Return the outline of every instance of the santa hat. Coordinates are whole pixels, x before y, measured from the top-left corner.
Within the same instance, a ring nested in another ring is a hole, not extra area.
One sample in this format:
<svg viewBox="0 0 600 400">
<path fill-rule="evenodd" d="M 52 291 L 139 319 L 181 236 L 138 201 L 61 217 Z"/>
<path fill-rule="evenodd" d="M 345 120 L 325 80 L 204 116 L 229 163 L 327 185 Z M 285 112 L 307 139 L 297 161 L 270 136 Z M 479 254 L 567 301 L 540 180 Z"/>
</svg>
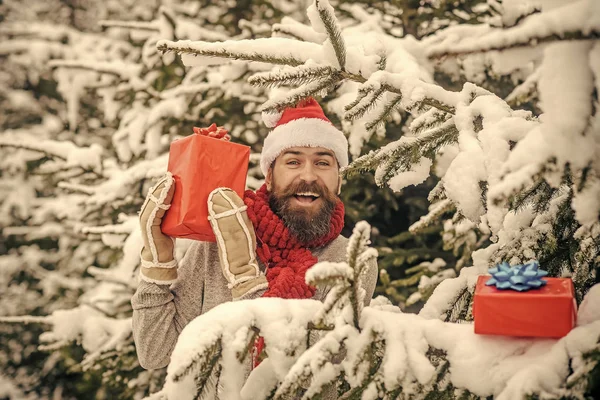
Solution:
<svg viewBox="0 0 600 400">
<path fill-rule="evenodd" d="M 266 176 L 273 161 L 285 150 L 292 147 L 322 147 L 333 151 L 340 167 L 348 166 L 348 142 L 344 134 L 334 126 L 326 116 L 318 103 L 311 97 L 294 107 L 286 109 L 280 114 L 262 113 L 263 120 L 266 126 L 273 129 L 265 139 L 261 155 L 260 163 L 262 172 Z"/>
</svg>

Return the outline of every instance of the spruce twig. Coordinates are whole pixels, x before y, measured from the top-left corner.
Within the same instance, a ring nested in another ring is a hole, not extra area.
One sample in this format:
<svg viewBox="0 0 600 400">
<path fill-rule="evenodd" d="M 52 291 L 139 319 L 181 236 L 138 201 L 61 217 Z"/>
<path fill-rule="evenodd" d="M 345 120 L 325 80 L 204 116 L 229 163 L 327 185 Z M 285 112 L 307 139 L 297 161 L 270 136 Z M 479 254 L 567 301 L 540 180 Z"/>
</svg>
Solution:
<svg viewBox="0 0 600 400">
<path fill-rule="evenodd" d="M 362 302 L 359 295 L 360 283 L 360 277 L 368 260 L 372 257 L 373 253 L 368 251 L 367 247 L 370 241 L 370 225 L 364 221 L 360 221 L 355 227 L 349 240 L 348 247 L 347 262 L 354 273 L 353 279 L 350 283 L 350 291 L 349 296 L 352 307 L 353 315 L 353 325 L 360 333 L 361 329 L 359 323 L 362 310 Z M 365 257 L 361 257 L 364 253 Z"/>
<path fill-rule="evenodd" d="M 241 52 L 243 51 L 235 52 L 231 51 L 225 48 L 215 49 L 205 49 L 193 48 L 189 46 L 190 41 L 179 41 L 177 42 L 162 40 L 157 43 L 157 50 L 164 52 L 173 51 L 179 54 L 190 54 L 198 56 L 204 56 L 249 61 L 253 61 L 281 65 L 298 66 L 304 64 L 304 61 L 289 56 L 285 56 L 270 54 L 260 54 L 255 51 Z M 195 44 L 203 43 L 212 44 L 208 42 L 202 42 L 194 41 Z M 238 43 L 243 42 L 241 39 Z"/>
<path fill-rule="evenodd" d="M 247 344 L 245 348 L 242 352 L 237 352 L 236 355 L 237 360 L 241 363 L 243 363 L 253 347 L 256 339 L 260 334 L 260 332 L 259 328 L 252 326 L 248 335 L 247 342 Z"/>
<path fill-rule="evenodd" d="M 432 108 L 418 117 L 414 119 L 409 128 L 414 134 L 419 134 L 438 125 L 445 122 L 452 116 L 447 113 L 436 108 Z"/>
<path fill-rule="evenodd" d="M 179 371 L 175 371 L 172 378 L 174 382 L 178 382 L 189 374 L 195 369 L 199 369 L 198 373 L 195 375 L 194 380 L 199 391 L 198 395 L 203 391 L 207 382 L 211 375 L 214 368 L 218 362 L 222 351 L 222 345 L 221 338 L 218 338 L 213 344 L 202 352 L 195 355 L 187 366 Z"/>
<path fill-rule="evenodd" d="M 345 70 L 346 58 L 346 49 L 339 24 L 334 14 L 333 9 L 326 0 L 315 0 L 315 6 L 324 25 L 328 36 L 335 52 L 335 54 L 341 70 Z"/>
<path fill-rule="evenodd" d="M 394 95 L 391 100 L 387 102 L 387 103 L 383 109 L 380 113 L 376 115 L 376 117 L 364 124 L 367 131 L 371 131 L 375 129 L 379 125 L 385 122 L 385 121 L 391 114 L 396 108 L 402 100 L 402 95 Z"/>
<path fill-rule="evenodd" d="M 381 186 L 386 183 L 401 172 L 409 170 L 412 165 L 420 160 L 421 157 L 434 158 L 435 154 L 439 148 L 448 144 L 457 142 L 459 133 L 453 122 L 449 122 L 431 131 L 424 137 L 420 137 L 405 146 L 401 146 L 387 155 L 376 169 L 376 183 Z"/>
<path fill-rule="evenodd" d="M 409 232 L 415 235 L 420 233 L 425 228 L 429 226 L 446 212 L 452 210 L 454 207 L 453 203 L 448 199 L 445 199 L 440 201 L 429 211 L 427 215 L 420 217 L 419 221 L 416 222 L 409 227 Z"/>
<path fill-rule="evenodd" d="M 311 357 L 301 356 L 296 362 L 293 368 L 283 380 L 275 395 L 275 399 L 282 399 L 297 398 L 303 396 L 313 385 L 315 375 L 321 372 L 324 367 L 340 354 L 344 354 L 346 350 L 344 342 L 348 336 L 348 331 L 342 334 L 338 331 L 332 331 L 328 333 L 314 345 L 313 351 L 319 350 L 317 358 Z M 313 394 L 301 398 L 305 399 L 313 399 L 320 394 L 324 386 L 334 381 L 338 377 L 334 375 L 330 380 L 321 380 L 312 388 Z M 339 347 L 335 350 L 331 349 L 331 341 L 335 341 L 339 343 Z M 297 373 L 298 369 L 302 372 Z"/>
<path fill-rule="evenodd" d="M 378 88 L 366 88 L 364 94 L 359 94 L 360 99 L 357 103 L 353 102 L 353 107 L 347 110 L 343 118 L 348 121 L 352 121 L 362 117 L 366 113 L 373 108 L 386 90 L 385 85 L 382 85 Z"/>
<path fill-rule="evenodd" d="M 158 32 L 159 28 L 155 21 L 148 22 L 142 21 L 128 21 L 106 20 L 100 20 L 98 23 L 99 26 L 103 28 L 109 28 L 114 27 L 131 29 L 136 30 L 151 31 Z"/>
<path fill-rule="evenodd" d="M 248 78 L 248 83 L 257 86 L 267 87 L 284 86 L 298 86 L 309 83 L 315 80 L 329 77 L 336 72 L 331 66 L 310 66 L 302 65 L 289 70 L 272 72 L 256 73 Z"/>
<path fill-rule="evenodd" d="M 330 89 L 340 80 L 338 74 L 334 74 L 322 80 L 317 80 L 299 88 L 291 90 L 287 93 L 287 97 L 282 100 L 275 99 L 269 100 L 262 105 L 261 111 L 269 113 L 274 113 L 279 112 L 289 107 L 293 107 L 301 101 L 309 97 L 316 96 Z"/>
<path fill-rule="evenodd" d="M 52 325 L 54 323 L 51 316 L 34 316 L 26 315 L 24 316 L 8 316 L 0 317 L 0 323 L 13 323 L 26 324 L 35 323 Z"/>
<path fill-rule="evenodd" d="M 419 137 L 404 137 L 377 151 L 372 151 L 365 155 L 358 158 L 347 167 L 342 170 L 342 174 L 348 178 L 362 172 L 377 170 L 378 179 L 377 180 L 378 185 L 382 185 L 401 171 L 410 169 L 411 165 L 419 160 L 421 156 L 432 158 L 440 147 L 456 142 L 458 139 L 458 131 L 453 123 L 450 119 L 449 121 Z"/>
<path fill-rule="evenodd" d="M 365 347 L 357 350 L 357 353 L 361 353 L 363 356 L 357 359 L 355 363 L 350 368 L 350 374 L 356 376 L 362 364 L 367 362 L 368 366 L 368 373 L 363 374 L 363 381 L 358 385 L 352 388 L 338 397 L 340 400 L 361 399 L 362 394 L 376 377 L 381 366 L 386 346 L 385 341 L 377 332 L 371 330 L 367 333 L 371 336 L 371 340 L 367 342 Z"/>
<path fill-rule="evenodd" d="M 574 31 L 568 31 L 557 33 L 550 33 L 546 35 L 533 36 L 529 35 L 525 35 L 517 38 L 513 41 L 508 43 L 500 41 L 501 35 L 498 35 L 498 44 L 491 44 L 483 43 L 470 48 L 451 50 L 433 50 L 427 55 L 431 58 L 438 59 L 448 57 L 454 57 L 472 54 L 485 53 L 492 51 L 500 51 L 524 47 L 537 46 L 544 43 L 559 41 L 571 41 L 594 40 L 600 39 L 600 30 L 593 29 L 585 33 L 580 30 Z"/>
</svg>

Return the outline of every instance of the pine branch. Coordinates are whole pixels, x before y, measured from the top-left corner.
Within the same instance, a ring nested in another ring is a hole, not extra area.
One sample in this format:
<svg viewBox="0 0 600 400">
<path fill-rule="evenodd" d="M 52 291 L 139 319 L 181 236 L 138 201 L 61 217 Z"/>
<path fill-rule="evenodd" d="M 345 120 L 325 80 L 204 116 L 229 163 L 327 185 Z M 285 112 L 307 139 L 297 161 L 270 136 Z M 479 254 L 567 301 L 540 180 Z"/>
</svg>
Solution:
<svg viewBox="0 0 600 400">
<path fill-rule="evenodd" d="M 52 325 L 54 324 L 53 320 L 51 316 L 34 316 L 26 315 L 24 316 L 10 316 L 0 317 L 0 323 L 14 323 L 25 324 L 36 323 L 43 324 Z"/>
<path fill-rule="evenodd" d="M 57 351 L 61 349 L 69 346 L 72 344 L 72 340 L 62 340 L 46 345 L 41 344 L 37 346 L 37 350 L 41 351 L 50 352 Z"/>
<path fill-rule="evenodd" d="M 332 88 L 340 79 L 336 73 L 324 79 L 315 81 L 296 89 L 290 90 L 286 95 L 288 96 L 282 100 L 278 99 L 273 99 L 269 100 L 262 105 L 261 111 L 269 113 L 277 113 L 289 107 L 293 107 L 301 101 L 309 97 L 316 96 Z"/>
<path fill-rule="evenodd" d="M 449 199 L 445 199 L 440 201 L 429 211 L 427 215 L 420 217 L 419 221 L 416 222 L 409 227 L 409 232 L 415 235 L 419 234 L 425 228 L 429 226 L 440 217 L 445 213 L 453 209 L 454 207 L 453 203 Z"/>
<path fill-rule="evenodd" d="M 468 305 L 471 300 L 472 296 L 468 289 L 468 287 L 464 287 L 462 291 L 459 292 L 452 302 L 445 314 L 445 322 L 456 322 L 460 320 L 466 314 Z"/>
<path fill-rule="evenodd" d="M 327 78 L 336 73 L 334 69 L 330 66 L 310 66 L 302 65 L 291 69 L 282 71 L 259 73 L 253 75 L 248 78 L 248 82 L 252 85 L 264 87 L 286 86 L 298 86 L 309 83 L 318 79 Z"/>
<path fill-rule="evenodd" d="M 158 10 L 161 17 L 164 17 L 167 22 L 170 26 L 172 31 L 173 38 L 176 39 L 175 34 L 177 26 L 177 23 L 175 15 L 172 10 L 168 7 L 161 5 Z"/>
<path fill-rule="evenodd" d="M 380 59 L 378 63 L 378 69 L 381 70 L 385 70 L 385 69 L 387 65 L 387 54 L 384 52 L 378 55 L 380 55 Z"/>
<path fill-rule="evenodd" d="M 57 187 L 64 190 L 73 192 L 74 193 L 79 193 L 88 195 L 92 195 L 95 194 L 95 190 L 93 187 L 85 185 L 77 184 L 73 184 L 66 182 L 58 182 Z M 91 232 L 94 233 L 96 232 Z"/>
<path fill-rule="evenodd" d="M 315 376 L 321 376 L 324 367 L 328 364 L 332 364 L 332 360 L 345 353 L 346 349 L 343 343 L 351 332 L 348 328 L 344 330 L 336 330 L 329 332 L 314 345 L 304 353 L 300 357 L 291 368 L 276 391 L 274 399 L 278 400 L 283 399 L 295 398 L 311 399 L 317 397 L 324 386 L 336 380 L 337 374 L 327 381 L 320 379 L 316 385 L 313 384 Z M 308 392 L 308 396 L 303 396 Z"/>
<path fill-rule="evenodd" d="M 103 62 L 79 60 L 52 60 L 47 64 L 52 68 L 66 68 L 90 71 L 114 76 L 126 80 L 130 79 L 130 74 L 125 73 L 128 69 L 129 65 L 122 63 Z M 137 70 L 139 66 L 132 66 Z"/>
<path fill-rule="evenodd" d="M 402 95 L 394 95 L 391 100 L 387 103 L 381 112 L 374 118 L 365 124 L 366 131 L 371 131 L 375 129 L 379 125 L 385 122 L 385 121 L 391 114 L 396 108 L 402 100 Z"/>
<path fill-rule="evenodd" d="M 276 35 L 284 37 L 288 37 L 297 40 L 302 41 L 306 40 L 295 32 L 294 32 L 287 26 L 283 24 L 274 24 L 272 28 L 272 32 L 275 36 Z"/>
<path fill-rule="evenodd" d="M 371 336 L 371 340 L 365 342 L 366 346 L 361 349 L 357 349 L 356 353 L 361 353 L 364 357 L 357 358 L 356 362 L 349 367 L 350 371 L 346 367 L 346 373 L 356 377 L 362 364 L 366 363 L 368 371 L 363 374 L 363 380 L 357 385 L 337 398 L 341 400 L 360 399 L 362 394 L 376 377 L 383 360 L 383 353 L 385 352 L 386 346 L 385 340 L 382 339 L 379 334 L 371 330 L 368 334 Z"/>
<path fill-rule="evenodd" d="M 588 28 L 574 29 L 572 24 L 556 24 L 555 21 L 563 20 L 570 21 L 579 21 L 582 15 L 589 13 L 589 1 L 582 0 L 566 6 L 558 7 L 551 10 L 531 15 L 517 26 L 506 29 L 493 30 L 478 38 L 469 38 L 465 41 L 454 44 L 446 44 L 442 43 L 429 47 L 427 54 L 430 58 L 438 58 L 448 56 L 454 56 L 509 49 L 531 46 L 536 46 L 543 43 L 566 40 L 596 40 L 600 38 L 600 27 L 592 25 Z"/>
<path fill-rule="evenodd" d="M 325 34 L 317 32 L 311 27 L 288 17 L 284 17 L 281 23 L 273 24 L 272 30 L 273 36 L 286 37 L 290 37 L 297 40 L 319 44 L 323 43 L 327 36 Z"/>
<path fill-rule="evenodd" d="M 339 307 L 348 294 L 350 289 L 350 285 L 348 284 L 340 285 L 338 284 L 331 289 L 326 298 L 322 307 L 317 314 L 313 323 L 313 327 L 322 327 L 327 326 L 327 322 L 328 318 L 337 305 Z"/>
<path fill-rule="evenodd" d="M 336 327 L 333 325 L 325 325 L 319 326 L 315 324 L 313 323 L 315 322 L 309 322 L 307 325 L 307 329 L 310 330 L 318 330 L 329 331 L 334 329 Z"/>
<path fill-rule="evenodd" d="M 367 88 L 364 90 L 364 94 L 362 94 L 360 89 L 357 98 L 361 99 L 350 104 L 354 105 L 351 108 L 347 107 L 347 111 L 344 115 L 344 119 L 348 121 L 353 121 L 362 117 L 366 113 L 375 107 L 376 103 L 381 97 L 386 90 L 385 86 L 383 84 L 378 88 Z"/>
<path fill-rule="evenodd" d="M 447 113 L 436 108 L 432 108 L 418 117 L 414 119 L 409 128 L 413 133 L 417 134 L 421 134 L 422 132 L 440 125 L 448 120 L 452 116 Z"/>
<path fill-rule="evenodd" d="M 360 221 L 356 225 L 350 238 L 347 249 L 347 262 L 354 273 L 354 278 L 350 283 L 351 286 L 349 296 L 352 307 L 353 315 L 353 324 L 357 331 L 361 331 L 359 324 L 363 304 L 359 294 L 360 284 L 360 278 L 366 260 L 359 257 L 368 250 L 367 247 L 370 242 L 370 236 L 371 228 L 369 224 L 364 221 Z"/>
<path fill-rule="evenodd" d="M 243 363 L 247 356 L 249 354 L 253 347 L 256 339 L 260 334 L 260 330 L 256 327 L 253 326 L 249 329 L 251 330 L 248 335 L 247 342 L 247 344 L 245 348 L 242 352 L 237 352 L 236 355 L 237 360 L 241 363 Z"/>
<path fill-rule="evenodd" d="M 225 47 L 208 48 L 215 47 L 213 43 L 197 41 L 180 41 L 174 42 L 165 40 L 157 41 L 157 50 L 164 52 L 173 51 L 179 54 L 189 54 L 199 56 L 205 56 L 232 59 L 236 60 L 253 61 L 281 65 L 298 66 L 304 64 L 305 60 L 297 59 L 289 55 L 287 56 L 275 54 L 261 54 L 254 51 L 244 51 L 237 47 L 237 51 L 229 50 Z M 241 40 L 236 42 L 237 45 L 242 44 L 247 41 Z M 226 46 L 225 42 L 220 44 Z M 247 46 L 247 48 L 252 48 L 252 46 Z M 201 48 L 204 44 L 205 48 Z"/>
<path fill-rule="evenodd" d="M 155 21 L 148 22 L 138 21 L 127 21 L 105 20 L 100 20 L 98 23 L 99 26 L 103 28 L 109 28 L 114 27 L 132 29 L 137 30 L 152 31 L 157 32 L 160 30 Z"/>
<path fill-rule="evenodd" d="M 428 195 L 427 200 L 432 203 L 436 200 L 445 200 L 447 197 L 445 191 L 444 185 L 442 180 L 440 180 L 436 185 L 430 192 Z"/>
<path fill-rule="evenodd" d="M 200 353 L 193 356 L 192 360 L 186 367 L 174 372 L 172 378 L 174 382 L 178 382 L 194 371 L 197 367 L 199 370 L 195 376 L 194 380 L 199 388 L 202 389 L 210 377 L 214 368 L 216 365 L 221 355 L 222 349 L 222 344 L 220 336 L 212 345 Z"/>
<path fill-rule="evenodd" d="M 365 155 L 358 158 L 347 167 L 341 170 L 342 176 L 349 177 L 368 171 L 376 170 L 376 183 L 381 186 L 395 176 L 402 170 L 409 170 L 412 164 L 418 162 L 421 156 L 431 158 L 433 158 L 438 149 L 443 146 L 454 143 L 458 140 L 458 132 L 452 120 L 448 120 L 447 122 L 419 137 L 403 137 L 399 140 L 391 143 L 385 147 L 376 151 L 372 151 Z"/>
<path fill-rule="evenodd" d="M 420 160 L 421 157 L 433 158 L 438 149 L 449 144 L 457 142 L 459 133 L 451 120 L 438 128 L 431 130 L 427 134 L 417 138 L 404 145 L 400 146 L 391 152 L 387 154 L 380 160 L 379 165 L 376 170 L 375 178 L 377 185 L 382 186 L 401 172 L 409 170 L 412 165 Z"/>
<path fill-rule="evenodd" d="M 49 148 L 45 145 L 45 141 L 41 141 L 36 142 L 32 141 L 24 142 L 26 141 L 12 141 L 9 139 L 0 139 L 0 147 L 9 147 L 14 148 L 34 151 L 43 153 L 50 158 L 57 158 L 63 161 L 67 161 L 67 155 L 62 151 L 51 151 L 54 149 Z"/>
<path fill-rule="evenodd" d="M 579 31 L 567 31 L 555 34 L 551 34 L 543 36 L 536 36 L 525 38 L 521 38 L 507 45 L 499 42 L 492 44 L 485 44 L 466 50 L 460 50 L 460 48 L 444 52 L 436 52 L 428 54 L 430 58 L 435 58 L 454 57 L 472 54 L 483 53 L 493 51 L 501 51 L 525 47 L 537 46 L 541 44 L 558 41 L 571 41 L 594 40 L 600 39 L 600 29 L 593 29 L 586 33 Z M 498 40 L 500 40 L 500 35 L 498 35 Z"/>
<path fill-rule="evenodd" d="M 370 91 L 364 90 L 362 90 L 362 88 L 358 90 L 357 96 L 355 100 L 344 107 L 344 110 L 347 112 L 355 107 L 366 97 L 369 92 Z"/>
<path fill-rule="evenodd" d="M 539 66 L 535 71 L 526 78 L 525 81 L 513 89 L 513 90 L 505 99 L 508 105 L 514 108 L 515 107 L 530 100 L 535 95 L 538 82 L 541 75 L 541 71 Z"/>
<path fill-rule="evenodd" d="M 328 36 L 335 52 L 336 57 L 338 61 L 339 67 L 341 70 L 345 70 L 346 58 L 346 50 L 340 27 L 336 17 L 335 16 L 333 9 L 327 0 L 315 0 L 315 6 L 324 25 Z"/>
</svg>

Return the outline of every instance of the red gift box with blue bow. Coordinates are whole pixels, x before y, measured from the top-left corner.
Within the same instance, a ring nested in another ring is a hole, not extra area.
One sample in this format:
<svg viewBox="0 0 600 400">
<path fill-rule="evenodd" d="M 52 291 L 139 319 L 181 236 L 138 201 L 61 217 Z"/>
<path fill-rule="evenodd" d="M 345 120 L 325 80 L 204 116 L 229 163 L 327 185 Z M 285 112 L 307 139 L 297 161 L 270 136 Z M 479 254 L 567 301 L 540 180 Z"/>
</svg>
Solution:
<svg viewBox="0 0 600 400">
<path fill-rule="evenodd" d="M 527 264 L 510 267 L 507 263 L 503 263 L 489 270 L 492 276 L 479 276 L 475 290 L 473 309 L 475 333 L 484 334 L 527 337 L 551 337 L 556 338 L 565 336 L 576 324 L 576 306 L 573 283 L 570 278 L 542 278 L 548 273 L 539 269 L 536 261 Z"/>
</svg>

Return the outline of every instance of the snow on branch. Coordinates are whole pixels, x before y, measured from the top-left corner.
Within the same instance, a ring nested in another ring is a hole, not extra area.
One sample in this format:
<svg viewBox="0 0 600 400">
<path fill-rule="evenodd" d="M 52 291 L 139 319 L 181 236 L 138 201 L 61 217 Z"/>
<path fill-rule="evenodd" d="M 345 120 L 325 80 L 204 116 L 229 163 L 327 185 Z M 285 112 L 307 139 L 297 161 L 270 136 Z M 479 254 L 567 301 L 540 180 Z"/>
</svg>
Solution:
<svg viewBox="0 0 600 400">
<path fill-rule="evenodd" d="M 96 358 L 108 351 L 114 350 L 127 341 L 131 334 L 131 318 L 117 319 L 107 317 L 101 312 L 87 305 L 82 305 L 76 308 L 68 310 L 58 310 L 47 316 L 41 317 L 32 316 L 0 317 L 0 323 L 39 323 L 51 325 L 52 329 L 41 334 L 40 339 L 44 348 L 51 349 L 55 346 L 64 346 L 68 343 L 79 342 L 88 353 L 81 364 L 84 368 L 91 366 Z"/>
<path fill-rule="evenodd" d="M 301 23 L 289 17 L 285 16 L 280 23 L 273 24 L 272 31 L 274 37 L 283 37 L 288 36 L 297 40 L 321 44 L 327 39 L 327 35 L 322 33 L 317 32 L 310 26 Z"/>
<path fill-rule="evenodd" d="M 335 69 L 333 67 L 326 65 L 303 65 L 291 68 L 287 67 L 275 71 L 256 73 L 248 78 L 248 82 L 253 85 L 266 87 L 281 86 L 299 86 L 310 82 L 316 79 L 320 79 L 324 76 L 329 76 L 335 73 Z"/>
<path fill-rule="evenodd" d="M 337 19 L 335 16 L 333 7 L 329 4 L 328 0 L 317 0 L 308 8 L 309 17 L 311 17 L 315 9 L 322 23 L 318 23 L 314 17 L 311 19 L 311 23 L 316 27 L 318 31 L 322 33 L 326 32 L 334 51 L 338 63 L 337 67 L 343 71 L 346 65 L 346 48 L 339 24 Z"/>
<path fill-rule="evenodd" d="M 374 114 L 374 117 L 370 117 L 368 122 L 365 123 L 365 128 L 369 131 L 375 130 L 378 126 L 384 123 L 387 118 L 389 118 L 393 111 L 394 111 L 399 107 L 402 100 L 402 96 L 397 94 L 392 96 L 388 99 L 384 105 L 378 112 Z"/>
<path fill-rule="evenodd" d="M 428 57 L 436 57 L 455 56 L 497 50 L 503 50 L 518 47 L 538 45 L 544 43 L 557 41 L 588 40 L 595 40 L 600 39 L 600 24 L 597 14 L 596 0 L 580 0 L 576 2 L 570 2 L 560 7 L 537 14 L 533 14 L 527 18 L 519 25 L 508 29 L 495 29 L 482 36 L 473 36 L 464 31 L 465 37 L 448 36 L 439 43 L 433 44 L 427 50 Z M 478 29 L 477 25 L 472 29 Z"/>
<path fill-rule="evenodd" d="M 261 107 L 261 111 L 268 113 L 278 113 L 286 108 L 295 106 L 300 101 L 309 97 L 325 94 L 342 78 L 336 74 L 332 74 L 326 78 L 314 81 L 298 88 L 293 89 L 281 95 L 272 98 L 265 102 Z"/>
<path fill-rule="evenodd" d="M 418 137 L 410 136 L 406 136 L 381 148 L 375 152 L 371 152 L 357 159 L 342 171 L 349 177 L 364 171 L 375 170 L 376 182 L 381 187 L 400 172 L 410 170 L 411 166 L 419 161 L 423 157 L 430 158 L 439 147 L 449 144 L 457 142 L 459 133 L 454 124 L 454 120 L 448 120 L 440 126 L 429 131 Z"/>
<path fill-rule="evenodd" d="M 261 38 L 263 39 L 228 41 L 216 43 L 197 41 L 182 40 L 176 42 L 165 40 L 161 40 L 157 42 L 157 49 L 163 52 L 174 51 L 180 54 L 186 54 L 194 56 L 215 57 L 249 61 L 255 61 L 281 65 L 287 65 L 296 66 L 304 64 L 309 58 L 313 58 L 319 54 L 321 46 L 316 44 L 283 38 Z"/>
<path fill-rule="evenodd" d="M 102 62 L 94 60 L 52 60 L 47 64 L 52 68 L 66 68 L 93 71 L 100 73 L 112 75 L 120 78 L 123 80 L 130 80 L 139 76 L 143 66 L 139 64 L 125 63 L 120 61 Z"/>
<path fill-rule="evenodd" d="M 448 211 L 454 208 L 452 202 L 448 199 L 444 199 L 434 204 L 426 215 L 420 217 L 419 221 L 416 222 L 409 227 L 409 231 L 414 234 L 417 234 L 425 228 L 430 225 L 435 221 L 443 214 Z"/>
<path fill-rule="evenodd" d="M 104 149 L 98 144 L 93 144 L 88 147 L 78 147 L 73 142 L 65 141 L 59 141 L 47 139 L 41 140 L 30 135 L 13 135 L 7 132 L 0 138 L 0 147 L 10 147 L 34 151 L 42 153 L 51 158 L 55 158 L 64 161 L 65 167 L 71 168 L 78 167 L 90 172 L 100 174 L 102 170 L 102 157 L 104 153 Z"/>
<path fill-rule="evenodd" d="M 161 29 L 156 22 L 158 21 L 148 21 L 150 22 L 142 21 L 126 21 L 104 20 L 100 20 L 97 24 L 103 28 L 109 28 L 114 27 L 131 29 L 149 31 L 153 31 L 157 32 Z"/>
</svg>

